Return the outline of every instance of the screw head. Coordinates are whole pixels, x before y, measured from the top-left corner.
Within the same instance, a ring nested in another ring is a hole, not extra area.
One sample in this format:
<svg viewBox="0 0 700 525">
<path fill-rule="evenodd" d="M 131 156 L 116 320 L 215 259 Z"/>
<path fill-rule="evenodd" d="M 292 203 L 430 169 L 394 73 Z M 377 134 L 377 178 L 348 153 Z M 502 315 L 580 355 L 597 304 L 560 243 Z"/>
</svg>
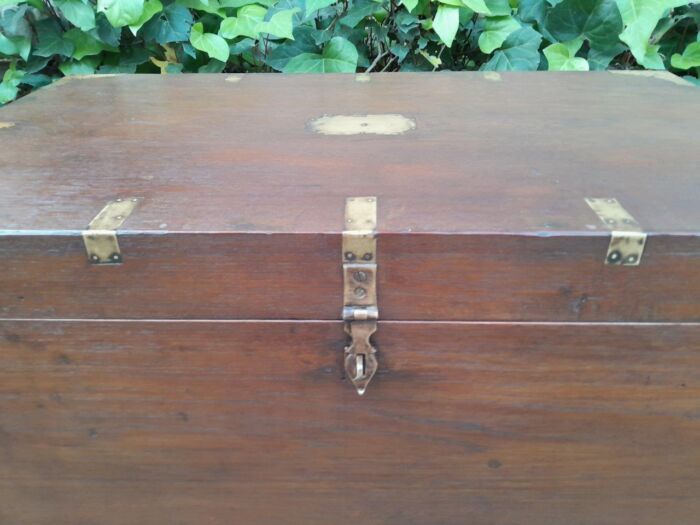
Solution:
<svg viewBox="0 0 700 525">
<path fill-rule="evenodd" d="M 347 251 L 349 252 L 345 252 L 344 256 L 346 260 L 355 260 L 356 256 L 355 255 L 353 252 Z"/>
<path fill-rule="evenodd" d="M 366 282 L 368 279 L 368 275 L 366 272 L 362 271 L 358 271 L 353 274 L 354 281 L 355 280 L 358 282 Z"/>
<path fill-rule="evenodd" d="M 608 255 L 608 262 L 611 263 L 617 263 L 621 260 L 622 256 L 621 251 L 620 253 L 617 249 Z"/>
<path fill-rule="evenodd" d="M 637 262 L 638 258 L 637 254 L 629 254 L 624 260 L 625 263 L 628 264 L 633 264 Z"/>
<path fill-rule="evenodd" d="M 94 262 L 99 262 L 100 259 L 98 255 L 94 254 L 90 255 L 90 260 Z"/>
<path fill-rule="evenodd" d="M 358 287 L 354 289 L 354 295 L 359 298 L 363 298 L 367 296 L 367 292 L 365 288 L 361 287 Z"/>
<path fill-rule="evenodd" d="M 373 254 L 368 252 L 363 255 L 362 259 L 366 261 L 369 261 L 373 259 Z"/>
<path fill-rule="evenodd" d="M 115 253 L 110 256 L 111 260 L 116 261 L 120 261 L 121 259 L 120 255 L 116 253 Z"/>
</svg>

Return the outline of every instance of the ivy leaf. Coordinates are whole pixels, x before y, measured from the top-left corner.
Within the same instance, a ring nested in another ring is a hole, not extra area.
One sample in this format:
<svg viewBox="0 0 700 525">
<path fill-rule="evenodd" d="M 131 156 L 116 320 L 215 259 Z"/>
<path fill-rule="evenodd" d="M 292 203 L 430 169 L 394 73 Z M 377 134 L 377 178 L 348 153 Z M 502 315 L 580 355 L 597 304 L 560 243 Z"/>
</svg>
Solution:
<svg viewBox="0 0 700 525">
<path fill-rule="evenodd" d="M 72 56 L 75 46 L 71 41 L 64 38 L 64 34 L 57 21 L 52 18 L 46 18 L 35 23 L 36 31 L 38 38 L 38 45 L 34 51 L 34 55 L 45 57 L 50 57 L 57 54 L 67 57 Z"/>
<path fill-rule="evenodd" d="M 327 7 L 335 3 L 336 0 L 306 0 L 306 8 L 305 12 L 307 17 L 319 10 Z"/>
<path fill-rule="evenodd" d="M 623 29 L 621 16 L 615 0 L 563 0 L 548 12 L 545 22 L 547 29 L 559 42 L 571 41 L 580 38 L 585 38 L 600 49 L 607 47 L 613 47 L 618 41 L 618 36 Z"/>
<path fill-rule="evenodd" d="M 356 0 L 353 5 L 340 20 L 340 24 L 347 27 L 354 28 L 365 18 L 373 14 L 381 5 L 371 0 Z"/>
<path fill-rule="evenodd" d="M 177 0 L 178 4 L 191 9 L 197 12 L 201 12 L 213 14 L 223 18 L 227 17 L 226 11 L 218 0 Z"/>
<path fill-rule="evenodd" d="M 282 71 L 289 61 L 294 57 L 303 53 L 315 53 L 317 48 L 313 34 L 314 29 L 308 26 L 300 26 L 295 28 L 293 33 L 294 39 L 283 43 L 275 47 L 267 56 L 265 60 L 269 66 L 278 71 Z"/>
<path fill-rule="evenodd" d="M 484 0 L 461 0 L 462 5 L 466 7 L 479 14 L 492 15 L 492 13 Z"/>
<path fill-rule="evenodd" d="M 506 16 L 511 15 L 512 11 L 511 5 L 510 5 L 508 0 L 485 0 L 486 7 L 492 16 Z"/>
<path fill-rule="evenodd" d="M 24 76 L 24 71 L 16 70 L 16 66 L 13 62 L 8 69 L 4 73 L 2 82 L 0 82 L 0 104 L 4 104 L 15 99 L 18 93 L 18 88 Z"/>
<path fill-rule="evenodd" d="M 557 43 L 550 45 L 542 51 L 547 59 L 549 71 L 589 71 L 589 65 L 586 59 L 574 56 L 581 46 L 583 41 L 581 38 L 567 43 Z"/>
<path fill-rule="evenodd" d="M 420 0 L 400 0 L 400 4 L 404 6 L 405 6 L 409 13 L 413 11 L 418 4 Z"/>
<path fill-rule="evenodd" d="M 613 58 L 627 50 L 626 46 L 619 41 L 615 46 L 602 49 L 598 49 L 594 45 L 589 51 L 587 59 L 591 70 L 606 70 Z"/>
<path fill-rule="evenodd" d="M 198 68 L 197 73 L 221 73 L 223 70 L 226 64 L 223 62 L 213 59 L 208 62 L 208 63 L 203 65 Z"/>
<path fill-rule="evenodd" d="M 688 0 L 616 0 L 626 29 L 620 35 L 620 39 L 627 44 L 638 63 L 648 69 L 664 69 L 663 61 L 658 52 L 659 46 L 650 44 L 649 39 L 666 10 L 688 4 Z"/>
<path fill-rule="evenodd" d="M 485 21 L 485 30 L 479 35 L 478 44 L 481 51 L 486 54 L 490 54 L 496 49 L 500 47 L 509 35 L 520 28 L 522 26 L 511 16 L 498 16 L 496 17 L 487 17 Z"/>
<path fill-rule="evenodd" d="M 17 55 L 21 56 L 25 61 L 28 59 L 31 47 L 31 41 L 25 37 L 17 37 L 7 38 L 0 32 L 0 54 L 9 55 L 7 56 Z"/>
<path fill-rule="evenodd" d="M 113 27 L 121 27 L 132 24 L 138 21 L 143 11 L 144 5 L 144 0 L 97 0 L 97 12 L 103 12 Z"/>
<path fill-rule="evenodd" d="M 104 13 L 98 13 L 96 17 L 96 27 L 87 33 L 91 35 L 105 44 L 114 48 L 118 48 L 120 44 L 121 34 L 121 28 L 116 28 L 109 22 Z"/>
<path fill-rule="evenodd" d="M 162 10 L 163 6 L 160 0 L 146 0 L 143 6 L 143 9 L 140 17 L 134 22 L 128 25 L 130 30 L 131 30 L 132 34 L 136 35 L 139 29 L 154 16 Z"/>
<path fill-rule="evenodd" d="M 695 67 L 700 67 L 700 41 L 689 44 L 684 50 L 682 55 L 677 53 L 671 57 L 671 65 L 675 68 L 685 70 Z"/>
<path fill-rule="evenodd" d="M 72 55 L 74 59 L 79 61 L 87 56 L 98 55 L 104 50 L 116 50 L 108 46 L 107 46 L 92 36 L 76 28 L 74 28 L 65 33 L 64 37 L 74 45 L 74 51 Z"/>
<path fill-rule="evenodd" d="M 141 33 L 146 40 L 153 40 L 162 45 L 169 43 L 187 41 L 189 38 L 190 30 L 193 23 L 193 17 L 190 11 L 186 7 L 173 3 L 165 6 L 165 7 L 159 15 L 152 18 L 142 26 Z"/>
<path fill-rule="evenodd" d="M 447 5 L 441 4 L 437 7 L 437 11 L 432 24 L 434 30 L 440 38 L 440 39 L 447 47 L 451 47 L 459 26 L 459 8 Z"/>
<path fill-rule="evenodd" d="M 84 31 L 88 31 L 95 27 L 95 12 L 93 8 L 79 0 L 54 0 L 54 4 L 67 20 L 77 27 Z"/>
<path fill-rule="evenodd" d="M 232 39 L 240 36 L 244 36 L 252 38 L 257 38 L 260 32 L 260 27 L 267 12 L 267 9 L 258 5 L 248 5 L 239 9 L 236 17 L 229 17 L 224 19 L 220 26 L 219 35 L 228 39 Z"/>
<path fill-rule="evenodd" d="M 358 60 L 358 53 L 356 47 L 348 40 L 342 37 L 334 37 L 324 47 L 322 54 L 312 53 L 303 53 L 291 59 L 283 69 L 284 73 L 309 73 L 313 72 L 324 73 L 332 73 L 355 72 Z"/>
<path fill-rule="evenodd" d="M 59 65 L 59 69 L 65 76 L 78 75 L 94 74 L 100 61 L 99 57 L 88 57 L 79 61 L 65 62 Z"/>
<path fill-rule="evenodd" d="M 212 33 L 204 33 L 203 25 L 200 21 L 192 26 L 190 36 L 190 43 L 197 49 L 206 53 L 210 57 L 225 62 L 229 59 L 229 47 L 225 40 L 220 36 Z"/>
<path fill-rule="evenodd" d="M 33 32 L 27 20 L 27 11 L 29 8 L 28 4 L 7 9 L 0 9 L 0 28 L 7 37 L 18 37 L 23 36 L 31 39 L 33 36 Z"/>
<path fill-rule="evenodd" d="M 279 11 L 272 15 L 268 21 L 261 23 L 258 29 L 262 33 L 266 33 L 278 38 L 284 38 L 293 40 L 293 25 L 292 18 L 296 12 L 300 11 L 300 8 L 296 8 L 283 10 Z"/>
<path fill-rule="evenodd" d="M 491 70 L 495 71 L 510 70 L 537 70 L 540 60 L 539 47 L 542 39 L 542 35 L 530 27 L 525 26 L 509 35 L 504 42 L 500 49 L 496 51 L 490 60 L 482 66 L 482 70 Z"/>
</svg>

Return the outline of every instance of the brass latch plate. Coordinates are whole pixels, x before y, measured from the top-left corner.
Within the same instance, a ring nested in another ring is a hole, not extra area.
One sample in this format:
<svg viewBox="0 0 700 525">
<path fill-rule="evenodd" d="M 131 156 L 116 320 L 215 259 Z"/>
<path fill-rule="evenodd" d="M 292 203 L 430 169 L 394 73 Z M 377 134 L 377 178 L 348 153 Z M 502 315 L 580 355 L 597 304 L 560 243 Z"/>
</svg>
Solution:
<svg viewBox="0 0 700 525">
<path fill-rule="evenodd" d="M 343 233 L 342 254 L 344 281 L 344 302 L 342 315 L 346 323 L 346 331 L 351 337 L 351 344 L 345 348 L 345 372 L 356 387 L 358 394 L 362 395 L 377 369 L 376 350 L 371 344 L 370 337 L 376 331 L 378 315 L 376 283 L 377 270 L 376 255 L 376 233 L 377 201 L 376 197 L 353 197 L 346 199 L 345 216 L 345 229 Z"/>
<path fill-rule="evenodd" d="M 132 213 L 138 203 L 138 198 L 120 198 L 108 203 L 89 224 L 87 229 L 82 234 L 89 262 L 93 264 L 118 264 L 123 262 L 116 231 Z"/>
<path fill-rule="evenodd" d="M 587 203 L 600 219 L 612 232 L 605 260 L 605 264 L 631 266 L 636 266 L 640 264 L 647 238 L 647 234 L 643 232 L 641 226 L 627 210 L 614 198 L 585 198 Z"/>
</svg>

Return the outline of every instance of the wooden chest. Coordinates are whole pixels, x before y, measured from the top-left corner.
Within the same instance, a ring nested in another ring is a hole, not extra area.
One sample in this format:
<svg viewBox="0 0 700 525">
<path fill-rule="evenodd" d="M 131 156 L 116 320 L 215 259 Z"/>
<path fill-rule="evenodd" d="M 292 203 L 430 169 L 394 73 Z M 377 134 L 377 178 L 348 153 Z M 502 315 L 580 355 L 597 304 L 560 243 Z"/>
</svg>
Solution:
<svg viewBox="0 0 700 525">
<path fill-rule="evenodd" d="M 4 525 L 230 524 L 241 525 L 518 525 L 697 524 L 700 519 L 700 90 L 660 74 L 454 74 L 297 76 L 112 76 L 75 78 L 41 90 L 0 110 L 0 522 Z"/>
</svg>

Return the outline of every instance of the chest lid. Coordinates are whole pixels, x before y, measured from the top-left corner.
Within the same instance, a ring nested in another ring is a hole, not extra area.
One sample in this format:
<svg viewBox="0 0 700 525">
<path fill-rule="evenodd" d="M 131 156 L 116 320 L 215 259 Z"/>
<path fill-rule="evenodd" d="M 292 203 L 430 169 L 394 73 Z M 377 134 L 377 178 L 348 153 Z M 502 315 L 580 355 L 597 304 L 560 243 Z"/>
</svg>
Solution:
<svg viewBox="0 0 700 525">
<path fill-rule="evenodd" d="M 340 319 L 343 305 L 376 306 L 385 320 L 506 321 L 700 321 L 700 193 L 698 185 L 700 91 L 671 75 L 605 73 L 584 74 L 476 73 L 291 76 L 255 75 L 110 76 L 73 78 L 41 90 L 0 110 L 3 161 L 0 167 L 0 317 L 7 318 L 252 319 Z M 347 198 L 375 198 L 376 223 L 348 224 Z"/>
</svg>

